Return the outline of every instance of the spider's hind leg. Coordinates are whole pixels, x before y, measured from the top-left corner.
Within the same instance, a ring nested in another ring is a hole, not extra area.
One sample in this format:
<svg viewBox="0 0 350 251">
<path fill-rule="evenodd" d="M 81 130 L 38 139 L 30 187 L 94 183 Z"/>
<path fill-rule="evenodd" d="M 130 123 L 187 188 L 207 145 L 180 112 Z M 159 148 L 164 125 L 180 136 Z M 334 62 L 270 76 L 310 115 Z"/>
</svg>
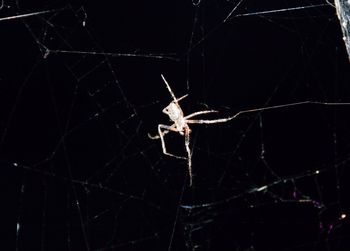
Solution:
<svg viewBox="0 0 350 251">
<path fill-rule="evenodd" d="M 192 178 L 193 180 L 192 173 L 192 154 L 190 148 L 190 130 L 188 126 L 186 126 L 185 131 L 185 146 L 187 154 L 188 166 L 189 180 L 190 178 L 189 185 L 192 186 Z"/>
<path fill-rule="evenodd" d="M 178 132 L 175 128 L 175 125 L 170 126 L 161 124 L 158 125 L 158 130 L 159 136 L 161 140 L 162 146 L 163 154 L 174 157 L 174 158 L 183 159 L 187 159 L 187 157 L 180 156 L 167 152 L 166 146 L 165 143 L 164 136 L 167 132 L 171 131 Z M 161 130 L 164 129 L 164 131 Z"/>
</svg>

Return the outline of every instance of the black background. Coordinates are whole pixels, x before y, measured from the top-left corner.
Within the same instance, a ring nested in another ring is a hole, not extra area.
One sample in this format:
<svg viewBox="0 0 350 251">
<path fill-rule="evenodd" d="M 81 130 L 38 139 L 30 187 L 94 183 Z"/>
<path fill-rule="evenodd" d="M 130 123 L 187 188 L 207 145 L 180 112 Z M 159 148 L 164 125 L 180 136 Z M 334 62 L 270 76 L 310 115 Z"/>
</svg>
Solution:
<svg viewBox="0 0 350 251">
<path fill-rule="evenodd" d="M 172 100 L 159 74 L 164 74 L 176 96 L 190 94 L 181 104 L 185 114 L 201 110 L 216 109 L 218 114 L 203 117 L 212 119 L 230 116 L 241 110 L 306 101 L 349 103 L 349 63 L 335 9 L 324 1 L 271 1 L 267 2 L 245 1 L 230 15 L 238 1 L 204 0 L 195 6 L 191 1 L 124 1 L 117 3 L 90 1 L 5 1 L 0 13 L 4 17 L 47 10 L 52 13 L 0 21 L 0 84 L 0 153 L 2 193 L 2 250 L 346 250 L 350 247 L 349 232 L 349 109 L 348 105 L 299 105 L 246 114 L 224 124 L 192 126 L 191 143 L 194 174 L 193 186 L 189 188 L 186 162 L 163 155 L 160 142 L 149 140 L 147 133 L 155 134 L 159 123 L 171 124 L 161 110 Z M 183 137 L 171 133 L 165 140 L 170 152 L 185 155 Z M 305 8 L 293 10 L 297 5 Z"/>
</svg>

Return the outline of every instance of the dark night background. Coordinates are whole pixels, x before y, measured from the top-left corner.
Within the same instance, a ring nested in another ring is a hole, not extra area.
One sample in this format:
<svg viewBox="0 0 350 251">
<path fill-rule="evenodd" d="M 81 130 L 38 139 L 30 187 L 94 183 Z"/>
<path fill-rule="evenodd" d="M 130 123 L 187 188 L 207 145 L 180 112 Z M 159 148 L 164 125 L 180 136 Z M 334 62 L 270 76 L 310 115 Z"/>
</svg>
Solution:
<svg viewBox="0 0 350 251">
<path fill-rule="evenodd" d="M 230 116 L 242 110 L 305 101 L 334 102 L 341 103 L 350 102 L 350 67 L 335 9 L 325 1 L 242 1 L 235 11 L 231 13 L 239 1 L 203 0 L 196 5 L 189 0 L 172 1 L 4 1 L 0 13 L 0 158 L 2 193 L 1 200 L 2 221 L 1 250 L 269 250 L 350 250 L 349 217 L 350 140 L 349 105 L 302 105 L 246 114 L 224 124 L 192 126 L 191 145 L 193 156 L 194 184 L 189 188 L 186 162 L 163 155 L 160 142 L 148 139 L 147 133 L 155 134 L 159 123 L 171 124 L 161 110 L 172 100 L 159 74 L 164 74 L 177 96 L 190 94 L 181 104 L 185 114 L 207 109 L 219 110 L 218 114 L 201 117 L 211 119 Z M 166 136 L 166 143 L 170 152 L 185 155 L 183 137 L 173 133 Z M 5 20 L 1 18 L 40 11 L 51 12 L 28 17 Z"/>
</svg>

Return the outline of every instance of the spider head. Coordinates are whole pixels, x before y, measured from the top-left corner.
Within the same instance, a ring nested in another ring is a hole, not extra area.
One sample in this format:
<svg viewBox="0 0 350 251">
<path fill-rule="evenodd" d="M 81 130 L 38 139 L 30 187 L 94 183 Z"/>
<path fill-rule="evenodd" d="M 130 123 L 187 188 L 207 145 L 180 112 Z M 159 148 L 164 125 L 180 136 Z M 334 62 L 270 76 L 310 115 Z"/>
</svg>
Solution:
<svg viewBox="0 0 350 251">
<path fill-rule="evenodd" d="M 171 120 L 175 122 L 182 118 L 183 118 L 183 114 L 181 109 L 175 102 L 171 102 L 168 106 L 164 108 L 162 112 L 168 115 Z"/>
</svg>

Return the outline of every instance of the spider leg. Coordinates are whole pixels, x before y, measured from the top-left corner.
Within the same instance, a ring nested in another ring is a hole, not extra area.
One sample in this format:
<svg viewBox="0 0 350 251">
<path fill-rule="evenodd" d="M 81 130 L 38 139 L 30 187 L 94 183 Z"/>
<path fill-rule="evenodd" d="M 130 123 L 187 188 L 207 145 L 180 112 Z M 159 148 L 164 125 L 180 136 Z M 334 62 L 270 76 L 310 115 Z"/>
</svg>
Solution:
<svg viewBox="0 0 350 251">
<path fill-rule="evenodd" d="M 233 119 L 238 116 L 235 115 L 235 116 L 219 119 L 209 120 L 200 120 L 202 119 L 196 120 L 187 120 L 185 121 L 189 124 L 211 124 L 220 123 L 224 123 Z"/>
<path fill-rule="evenodd" d="M 179 103 L 177 102 L 183 99 L 189 95 L 187 94 L 179 98 L 176 98 L 176 97 L 171 88 L 170 87 L 169 83 L 168 83 L 163 75 L 162 73 L 161 76 L 163 80 L 166 85 L 166 86 L 174 101 L 174 102 Z"/>
<path fill-rule="evenodd" d="M 177 102 L 177 99 L 175 95 L 171 89 L 170 86 L 163 75 L 162 73 L 161 76 L 163 80 L 166 85 L 166 86 L 174 101 Z"/>
<path fill-rule="evenodd" d="M 175 124 L 171 126 L 160 124 L 158 126 L 158 130 L 159 136 L 161 140 L 162 146 L 163 154 L 174 157 L 180 159 L 187 159 L 187 157 L 179 156 L 172 154 L 168 152 L 167 151 L 164 138 L 165 132 L 169 132 L 171 131 L 178 132 L 175 128 Z M 163 133 L 162 129 L 166 130 Z"/>
<path fill-rule="evenodd" d="M 176 102 L 180 101 L 188 96 L 188 94 L 187 94 L 185 95 L 184 95 L 181 97 L 175 100 L 178 101 Z"/>
<path fill-rule="evenodd" d="M 195 112 L 184 117 L 185 119 L 193 117 L 198 115 L 212 113 L 219 112 L 215 110 L 204 110 L 202 111 Z"/>
<path fill-rule="evenodd" d="M 162 132 L 162 136 L 163 136 L 172 131 L 175 132 L 179 132 L 176 129 L 176 124 L 172 124 L 171 126 L 167 126 L 169 127 L 163 131 L 160 132 Z M 153 139 L 157 139 L 161 138 L 159 134 L 157 135 L 152 136 L 149 132 L 148 135 L 149 138 L 155 140 Z M 159 133 L 159 128 L 158 131 Z"/>
<path fill-rule="evenodd" d="M 189 145 L 190 145 L 190 131 L 188 126 L 186 126 L 185 131 L 185 146 L 187 154 L 188 165 L 188 169 L 190 182 L 190 186 L 192 186 L 192 163 L 191 159 L 192 155 Z"/>
</svg>

